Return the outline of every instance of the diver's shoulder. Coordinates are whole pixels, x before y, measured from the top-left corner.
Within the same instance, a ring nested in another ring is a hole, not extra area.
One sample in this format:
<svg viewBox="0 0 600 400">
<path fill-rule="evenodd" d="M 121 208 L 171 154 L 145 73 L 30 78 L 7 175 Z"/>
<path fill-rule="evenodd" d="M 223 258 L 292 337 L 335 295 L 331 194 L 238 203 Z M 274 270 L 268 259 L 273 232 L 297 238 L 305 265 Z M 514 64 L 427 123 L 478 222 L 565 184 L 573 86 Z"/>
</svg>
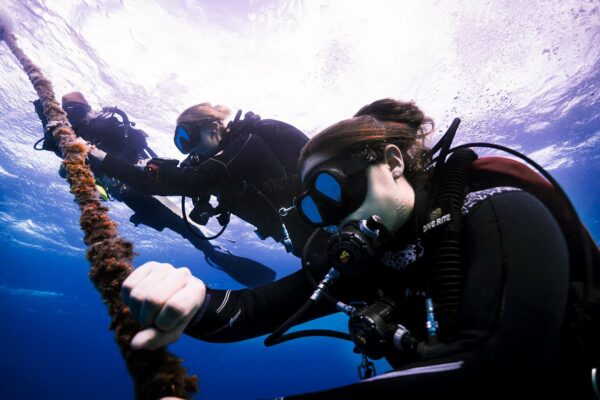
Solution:
<svg viewBox="0 0 600 400">
<path fill-rule="evenodd" d="M 461 209 L 461 213 L 464 215 L 468 215 L 475 209 L 484 202 L 489 201 L 496 196 L 507 194 L 509 193 L 514 194 L 519 193 L 516 197 L 515 201 L 520 201 L 522 193 L 526 196 L 532 196 L 518 188 L 509 186 L 500 186 L 469 192 L 466 196 Z"/>
<path fill-rule="evenodd" d="M 262 132 L 267 134 L 270 133 L 275 133 L 279 135 L 283 135 L 292 136 L 303 140 L 308 141 L 308 137 L 299 129 L 289 123 L 274 119 L 262 119 L 259 121 L 257 121 L 255 125 L 256 131 L 258 133 Z"/>
<path fill-rule="evenodd" d="M 486 219 L 485 215 L 496 220 L 500 220 L 508 218 L 512 220 L 515 215 L 520 215 L 522 220 L 518 223 L 525 223 L 535 220 L 549 220 L 556 221 L 556 218 L 544 200 L 529 192 L 518 188 L 506 186 L 508 187 L 496 187 L 468 193 L 461 209 L 461 214 L 469 220 L 476 220 L 481 217 Z"/>
</svg>

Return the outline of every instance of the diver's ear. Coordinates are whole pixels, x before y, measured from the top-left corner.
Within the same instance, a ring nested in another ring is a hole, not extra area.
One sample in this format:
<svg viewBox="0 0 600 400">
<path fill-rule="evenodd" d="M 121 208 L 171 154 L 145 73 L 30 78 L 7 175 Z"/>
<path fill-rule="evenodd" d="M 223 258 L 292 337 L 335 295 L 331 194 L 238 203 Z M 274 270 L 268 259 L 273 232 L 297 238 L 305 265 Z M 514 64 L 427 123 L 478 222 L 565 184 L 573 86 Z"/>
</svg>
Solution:
<svg viewBox="0 0 600 400">
<path fill-rule="evenodd" d="M 391 172 L 394 179 L 400 178 L 403 174 L 404 170 L 404 163 L 401 151 L 396 145 L 390 144 L 385 147 L 384 152 L 384 157 L 387 164 Z"/>
<path fill-rule="evenodd" d="M 210 125 L 209 123 L 210 130 L 212 134 L 216 134 L 216 133 L 220 132 L 220 126 L 218 122 L 216 121 L 211 121 Z"/>
</svg>

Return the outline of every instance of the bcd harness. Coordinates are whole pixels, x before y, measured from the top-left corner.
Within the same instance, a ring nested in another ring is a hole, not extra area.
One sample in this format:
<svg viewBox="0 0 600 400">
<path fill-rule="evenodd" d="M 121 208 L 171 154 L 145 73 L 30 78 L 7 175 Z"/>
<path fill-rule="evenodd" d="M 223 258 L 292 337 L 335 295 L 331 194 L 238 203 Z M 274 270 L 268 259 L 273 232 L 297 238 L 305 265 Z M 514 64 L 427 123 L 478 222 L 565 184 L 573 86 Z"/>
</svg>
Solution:
<svg viewBox="0 0 600 400">
<path fill-rule="evenodd" d="M 215 217 L 221 227 L 220 231 L 213 235 L 208 237 L 198 235 L 189 222 L 185 207 L 185 196 L 182 196 L 181 207 L 184 220 L 190 231 L 199 238 L 206 240 L 212 240 L 217 238 L 222 235 L 230 221 L 231 213 L 227 208 L 222 205 L 218 195 L 217 200 L 219 203 L 216 207 L 210 204 L 210 193 L 205 195 L 192 198 L 193 208 L 189 215 L 190 219 L 201 225 L 206 225 L 211 217 Z M 280 226 L 282 239 L 280 240 L 287 252 L 291 252 L 294 248 L 283 218 L 287 215 L 287 209 L 278 209 L 264 192 L 255 185 L 247 181 L 243 181 L 241 191 L 244 192 L 248 189 L 252 190 L 261 198 L 277 217 Z M 242 131 L 247 124 L 260 120 L 260 117 L 251 112 L 246 113 L 245 118 L 241 119 L 242 110 L 238 110 L 234 118 L 227 126 L 228 135 L 230 140 L 241 135 L 251 135 Z M 277 190 L 290 184 L 294 177 L 287 177 L 282 179 L 270 180 L 263 183 L 267 190 L 271 188 Z M 198 156 L 190 156 L 187 165 L 192 168 L 197 167 L 205 160 L 201 160 Z M 255 232 L 262 241 L 267 237 L 257 228 Z M 208 159 L 214 162 L 222 163 L 213 159 Z"/>
</svg>

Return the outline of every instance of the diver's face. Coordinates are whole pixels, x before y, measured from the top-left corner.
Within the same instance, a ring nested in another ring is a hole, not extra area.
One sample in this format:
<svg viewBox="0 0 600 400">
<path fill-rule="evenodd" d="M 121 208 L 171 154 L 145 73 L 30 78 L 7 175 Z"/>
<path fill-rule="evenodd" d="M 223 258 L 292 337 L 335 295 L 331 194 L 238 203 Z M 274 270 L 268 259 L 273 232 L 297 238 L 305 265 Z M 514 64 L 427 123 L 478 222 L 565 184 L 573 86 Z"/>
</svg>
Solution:
<svg viewBox="0 0 600 400">
<path fill-rule="evenodd" d="M 368 187 L 366 196 L 364 201 L 359 208 L 344 218 L 338 226 L 340 229 L 349 223 L 366 219 L 374 215 L 378 215 L 388 230 L 393 233 L 397 231 L 404 223 L 408 217 L 414 206 L 414 191 L 403 175 L 399 176 L 395 176 L 387 163 L 380 163 L 368 167 L 367 174 Z"/>
<path fill-rule="evenodd" d="M 72 126 L 79 126 L 86 118 L 90 110 L 90 107 L 84 104 L 73 102 L 68 102 L 63 104 L 63 108 L 67 114 L 67 118 Z"/>
<path fill-rule="evenodd" d="M 414 190 L 404 177 L 404 164 L 401 153 L 397 146 L 388 145 L 385 150 L 385 158 L 382 162 L 366 167 L 367 187 L 365 198 L 359 207 L 343 217 L 337 225 L 338 230 L 350 223 L 366 219 L 373 215 L 378 215 L 388 230 L 394 234 L 404 223 L 414 207 Z M 310 175 L 313 168 L 333 157 L 325 153 L 314 153 L 304 162 L 301 169 L 301 177 L 303 181 Z"/>
<path fill-rule="evenodd" d="M 219 150 L 222 137 L 220 127 L 217 122 L 213 122 L 200 128 L 198 145 L 190 153 L 200 155 L 206 157 L 211 157 L 215 155 Z"/>
</svg>

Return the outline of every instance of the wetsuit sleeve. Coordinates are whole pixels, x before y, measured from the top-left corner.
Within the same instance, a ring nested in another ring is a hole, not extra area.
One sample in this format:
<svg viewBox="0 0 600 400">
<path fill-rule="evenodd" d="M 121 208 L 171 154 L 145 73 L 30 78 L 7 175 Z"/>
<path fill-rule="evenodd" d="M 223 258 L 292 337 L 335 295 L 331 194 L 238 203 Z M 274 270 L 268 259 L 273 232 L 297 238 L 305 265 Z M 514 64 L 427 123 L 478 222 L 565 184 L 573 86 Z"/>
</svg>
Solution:
<svg viewBox="0 0 600 400">
<path fill-rule="evenodd" d="M 304 305 L 316 288 L 314 284 L 321 281 L 330 268 L 324 250 L 330 234 L 319 230 L 308 245 L 308 260 L 306 269 L 297 271 L 275 282 L 255 288 L 231 291 L 208 289 L 205 302 L 198 313 L 185 330 L 188 335 L 211 342 L 228 342 L 237 341 L 270 333 L 284 322 Z M 335 298 L 346 302 L 358 298 L 364 298 L 365 294 L 372 292 L 372 286 L 362 280 L 358 282 L 354 279 L 341 276 L 328 292 Z M 312 305 L 296 323 L 298 324 L 336 312 L 335 306 L 322 299 L 319 303 Z M 313 280 L 309 279 L 309 272 Z"/>
<path fill-rule="evenodd" d="M 204 305 L 186 329 L 188 335 L 210 342 L 228 342 L 237 341 L 269 333 L 278 327 L 299 309 L 308 299 L 314 290 L 305 275 L 304 271 L 300 270 L 272 283 L 257 288 L 237 290 L 218 290 L 208 289 Z M 300 322 L 306 321 L 336 311 L 331 307 L 324 306 L 314 306 Z M 320 267 L 313 270 L 313 276 L 317 279 L 321 278 L 326 271 L 324 267 Z"/>
<path fill-rule="evenodd" d="M 535 197 L 523 192 L 511 192 L 497 195 L 483 201 L 473 208 L 466 218 L 467 269 L 459 319 L 459 332 L 457 336 L 433 349 L 425 359 L 402 368 L 355 384 L 320 392 L 285 397 L 285 399 L 352 399 L 375 398 L 379 399 L 452 397 L 466 395 L 470 398 L 547 398 L 548 385 L 554 381 L 552 376 L 566 302 L 568 283 L 568 256 L 566 244 L 558 225 L 547 209 Z"/>
<path fill-rule="evenodd" d="M 252 154 L 253 147 L 248 145 L 249 141 L 247 137 L 233 140 L 218 154 L 208 159 L 196 167 L 174 166 L 162 168 L 154 175 L 146 173 L 143 167 L 134 166 L 108 154 L 101 164 L 102 170 L 108 175 L 129 184 L 144 193 L 169 196 L 170 195 L 178 195 L 195 196 L 210 193 L 218 192 L 220 188 L 230 183 L 231 165 L 242 163 L 243 170 L 249 170 L 254 167 L 253 160 L 260 160 L 260 154 Z"/>
<path fill-rule="evenodd" d="M 101 164 L 102 171 L 108 175 L 132 186 L 143 193 L 168 196 L 175 195 L 197 196 L 216 189 L 222 183 L 227 180 L 228 172 L 225 164 L 216 159 L 209 159 L 197 168 L 183 167 L 174 166 L 162 168 L 154 176 L 146 172 L 144 167 L 132 165 L 108 153 Z"/>
</svg>

